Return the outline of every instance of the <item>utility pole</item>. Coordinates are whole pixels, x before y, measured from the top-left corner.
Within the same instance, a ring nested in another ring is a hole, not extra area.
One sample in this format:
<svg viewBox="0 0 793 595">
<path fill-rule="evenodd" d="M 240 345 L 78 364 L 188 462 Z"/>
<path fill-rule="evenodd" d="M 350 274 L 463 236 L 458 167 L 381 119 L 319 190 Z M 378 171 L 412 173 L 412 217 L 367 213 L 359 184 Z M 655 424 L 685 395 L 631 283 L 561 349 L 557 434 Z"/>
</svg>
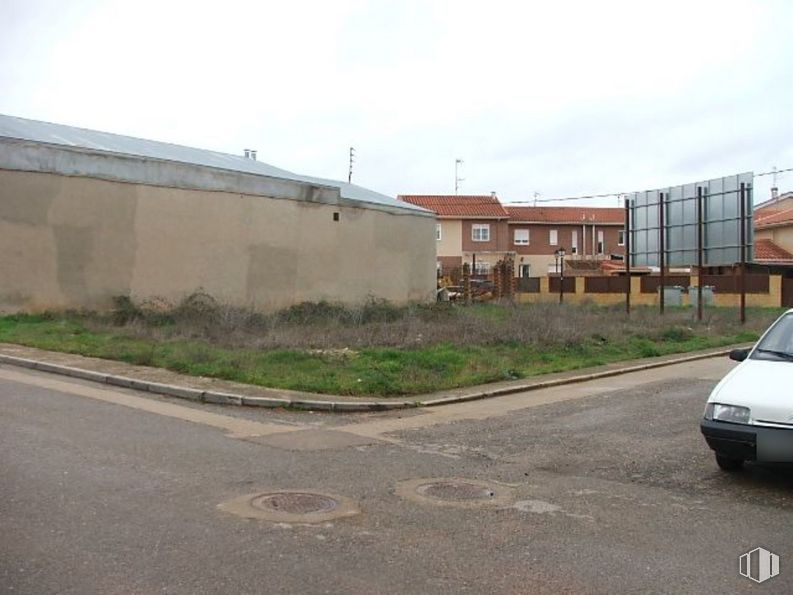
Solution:
<svg viewBox="0 0 793 595">
<path fill-rule="evenodd" d="M 463 165 L 463 160 L 458 157 L 455 161 L 455 195 L 458 194 L 460 182 L 464 181 L 464 178 L 459 178 L 459 166 Z"/>
<path fill-rule="evenodd" d="M 354 157 L 355 151 L 354 147 L 350 147 L 349 150 L 349 160 L 348 179 L 348 183 L 351 183 L 352 174 L 353 170 Z"/>
</svg>

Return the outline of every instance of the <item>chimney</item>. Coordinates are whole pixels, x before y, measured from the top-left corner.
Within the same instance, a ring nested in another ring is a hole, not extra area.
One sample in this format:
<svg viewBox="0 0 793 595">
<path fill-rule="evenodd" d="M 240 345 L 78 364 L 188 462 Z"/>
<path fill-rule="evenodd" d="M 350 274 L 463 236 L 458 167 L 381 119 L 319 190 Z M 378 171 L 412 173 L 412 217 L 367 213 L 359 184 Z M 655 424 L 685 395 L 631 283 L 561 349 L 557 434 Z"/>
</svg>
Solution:
<svg viewBox="0 0 793 595">
<path fill-rule="evenodd" d="M 251 158 L 250 157 L 250 149 L 244 149 L 244 157 L 247 159 Z"/>
<path fill-rule="evenodd" d="M 255 161 L 256 159 L 257 161 L 257 150 L 250 150 L 250 158 Z"/>
<path fill-rule="evenodd" d="M 778 198 L 778 188 L 775 186 L 771 188 L 771 199 L 773 200 L 777 200 Z"/>
<path fill-rule="evenodd" d="M 497 196 L 496 191 L 491 191 L 491 198 L 495 199 Z"/>
</svg>

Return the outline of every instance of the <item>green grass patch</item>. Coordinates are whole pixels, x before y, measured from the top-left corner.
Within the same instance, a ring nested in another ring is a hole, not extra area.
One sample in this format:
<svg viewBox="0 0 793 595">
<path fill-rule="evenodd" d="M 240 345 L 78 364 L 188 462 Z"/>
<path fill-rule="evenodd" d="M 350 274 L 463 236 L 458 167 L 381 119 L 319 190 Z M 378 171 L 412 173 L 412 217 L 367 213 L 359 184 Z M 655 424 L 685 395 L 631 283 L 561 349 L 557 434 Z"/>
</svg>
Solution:
<svg viewBox="0 0 793 595">
<path fill-rule="evenodd" d="M 163 368 L 191 375 L 199 375 L 270 387 L 341 395 L 404 396 L 570 370 L 621 361 L 697 350 L 756 340 L 759 332 L 739 330 L 723 333 L 705 332 L 701 329 L 677 325 L 642 333 L 637 331 L 619 338 L 595 331 L 585 339 L 543 346 L 514 340 L 484 344 L 444 342 L 410 347 L 388 347 L 368 346 L 353 350 L 293 348 L 260 349 L 216 344 L 206 339 L 169 338 L 137 336 L 128 327 L 100 326 L 92 316 L 65 315 L 20 315 L 0 317 L 0 341 L 51 350 Z M 493 324 L 509 321 L 509 311 L 496 305 L 480 309 L 483 319 Z M 398 318 L 394 310 L 382 305 L 374 305 L 368 314 L 379 325 Z M 291 311 L 293 317 L 315 319 L 329 308 Z M 423 321 L 432 311 L 422 311 L 418 313 Z M 437 316 L 448 317 L 448 311 L 439 311 Z"/>
</svg>

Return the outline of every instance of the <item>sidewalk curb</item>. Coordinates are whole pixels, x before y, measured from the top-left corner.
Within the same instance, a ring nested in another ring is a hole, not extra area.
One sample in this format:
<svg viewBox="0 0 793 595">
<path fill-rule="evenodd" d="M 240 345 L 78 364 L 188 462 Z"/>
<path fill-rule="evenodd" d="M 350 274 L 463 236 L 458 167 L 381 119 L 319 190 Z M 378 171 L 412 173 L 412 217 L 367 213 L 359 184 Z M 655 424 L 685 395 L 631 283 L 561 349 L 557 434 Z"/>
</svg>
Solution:
<svg viewBox="0 0 793 595">
<path fill-rule="evenodd" d="M 35 360 L 0 354 L 0 364 L 6 364 L 124 388 L 128 388 L 145 392 L 206 403 L 271 408 L 291 408 L 312 411 L 339 412 L 364 412 L 411 408 L 417 407 L 419 403 L 412 401 L 354 402 L 323 401 L 302 399 L 296 400 L 240 395 L 216 391 L 209 391 L 154 382 L 144 381 L 122 376 L 107 374 Z"/>
<path fill-rule="evenodd" d="M 414 401 L 333 401 L 245 396 L 226 392 L 210 391 L 154 382 L 144 381 L 122 376 L 107 374 L 25 358 L 0 354 L 0 364 L 6 364 L 124 388 L 128 388 L 161 395 L 214 404 L 271 408 L 290 408 L 311 411 L 346 413 L 373 412 L 423 407 L 435 407 L 572 384 L 727 355 L 734 346 L 716 351 L 702 352 L 667 360 L 651 362 L 563 378 L 536 381 L 489 390 L 480 390 L 466 394 Z"/>
<path fill-rule="evenodd" d="M 447 397 L 419 402 L 421 406 L 430 407 L 502 396 L 519 392 L 525 392 L 578 383 L 663 367 L 695 361 L 728 355 L 735 346 L 724 349 L 702 353 L 697 353 L 663 361 L 651 362 L 598 372 L 594 372 L 570 377 L 548 380 L 540 380 L 521 385 L 517 385 L 494 390 L 451 397 Z"/>
</svg>

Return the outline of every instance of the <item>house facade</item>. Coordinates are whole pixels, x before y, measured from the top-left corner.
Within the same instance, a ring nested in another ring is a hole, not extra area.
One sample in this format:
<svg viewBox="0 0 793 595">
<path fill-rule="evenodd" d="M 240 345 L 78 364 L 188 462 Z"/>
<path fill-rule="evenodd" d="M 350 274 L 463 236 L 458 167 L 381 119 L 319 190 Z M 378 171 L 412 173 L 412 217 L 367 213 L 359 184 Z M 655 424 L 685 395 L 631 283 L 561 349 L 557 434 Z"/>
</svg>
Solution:
<svg viewBox="0 0 793 595">
<path fill-rule="evenodd" d="M 754 234 L 755 240 L 764 240 L 763 244 L 768 247 L 770 242 L 784 252 L 793 253 L 793 192 L 786 192 L 758 205 L 754 211 Z"/>
<path fill-rule="evenodd" d="M 615 257 L 620 258 L 624 255 L 624 210 L 617 208 L 552 207 L 516 207 L 501 204 L 495 194 L 487 195 L 399 195 L 400 199 L 436 213 L 437 267 L 445 274 L 460 268 L 464 262 L 470 264 L 476 274 L 487 274 L 498 261 L 508 257 L 514 259 L 516 277 L 539 277 L 557 273 L 558 259 L 554 254 L 561 248 L 565 249 L 565 262 L 572 266 L 576 262 L 589 262 L 594 267 Z"/>
<path fill-rule="evenodd" d="M 510 216 L 509 223 L 511 248 L 516 252 L 515 273 L 521 277 L 531 277 L 544 276 L 558 272 L 558 259 L 555 253 L 563 247 L 565 253 L 565 263 L 572 264 L 578 261 L 588 261 L 596 263 L 624 256 L 624 210 L 616 208 L 549 207 L 505 207 Z"/>
<path fill-rule="evenodd" d="M 441 274 L 452 274 L 461 268 L 464 262 L 470 264 L 475 275 L 488 275 L 495 264 L 506 257 L 514 256 L 514 252 L 510 247 L 509 224 L 509 215 L 494 193 L 490 195 L 399 195 L 400 200 L 434 212 L 436 216 L 437 267 Z"/>
</svg>

